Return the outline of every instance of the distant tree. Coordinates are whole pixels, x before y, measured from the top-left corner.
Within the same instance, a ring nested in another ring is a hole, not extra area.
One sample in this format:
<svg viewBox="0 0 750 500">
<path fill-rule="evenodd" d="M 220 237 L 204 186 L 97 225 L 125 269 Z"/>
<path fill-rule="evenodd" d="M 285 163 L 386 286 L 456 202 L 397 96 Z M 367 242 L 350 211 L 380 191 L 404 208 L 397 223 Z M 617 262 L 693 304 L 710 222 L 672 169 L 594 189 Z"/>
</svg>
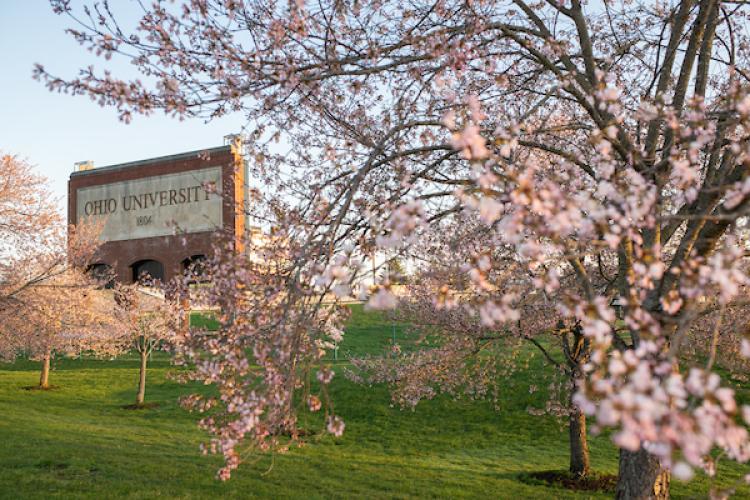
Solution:
<svg viewBox="0 0 750 500">
<path fill-rule="evenodd" d="M 531 414 L 548 414 L 567 420 L 569 432 L 569 470 L 575 477 L 585 477 L 590 471 L 586 416 L 572 400 L 579 379 L 592 353 L 591 342 L 585 337 L 579 323 L 560 315 L 554 305 L 558 297 L 535 289 L 529 276 L 525 274 L 511 247 L 490 244 L 492 236 L 480 221 L 467 215 L 452 224 L 445 222 L 433 232 L 421 236 L 422 243 L 411 250 L 410 258 L 416 263 L 412 281 L 401 296 L 393 314 L 406 325 L 420 348 L 403 351 L 397 344 L 385 356 L 353 359 L 352 377 L 358 381 L 387 383 L 392 387 L 392 400 L 400 406 L 413 407 L 420 401 L 444 393 L 468 399 L 488 399 L 496 403 L 514 372 L 528 367 L 528 355 L 523 355 L 523 347 L 528 346 L 543 357 L 543 369 L 530 375 L 538 381 L 551 380 L 544 409 L 528 408 Z M 481 306 L 486 296 L 501 295 L 511 288 L 522 297 L 515 301 L 518 312 L 517 319 L 498 326 L 488 325 Z M 471 285 L 463 267 L 475 258 L 476 266 L 499 275 L 488 275 L 480 292 Z M 537 393 L 536 382 L 529 389 L 529 393 Z M 560 276 L 561 281 L 570 282 L 571 276 Z"/>
<path fill-rule="evenodd" d="M 85 270 L 98 246 L 98 227 L 84 224 L 67 232 L 67 228 L 47 187 L 45 178 L 34 173 L 29 164 L 15 156 L 4 155 L 0 159 L 0 355 L 5 359 L 12 359 L 21 353 L 41 361 L 39 388 L 49 388 L 50 362 L 55 353 L 78 353 L 82 350 L 94 350 L 98 352 L 111 352 L 116 330 L 112 314 L 112 303 L 105 300 L 97 292 L 100 282 Z"/>
<path fill-rule="evenodd" d="M 386 262 L 385 269 L 388 281 L 395 284 L 405 284 L 408 280 L 407 272 L 402 260 L 397 257 L 393 257 Z"/>
<path fill-rule="evenodd" d="M 700 310 L 695 313 L 697 317 L 681 349 L 682 357 L 698 364 L 704 364 L 707 368 L 719 367 L 728 372 L 737 382 L 746 383 L 750 380 L 750 333 L 747 322 L 739 319 L 750 317 L 750 289 L 744 286 L 734 301 L 724 304 L 714 298 L 705 302 Z"/>
<path fill-rule="evenodd" d="M 175 333 L 176 305 L 170 304 L 158 290 L 143 287 L 137 285 L 117 285 L 114 291 L 116 304 L 115 309 L 115 316 L 121 326 L 120 331 L 122 335 L 119 339 L 119 346 L 123 351 L 134 350 L 139 354 L 140 359 L 139 380 L 135 403 L 136 407 L 143 406 L 145 399 L 146 377 L 148 360 L 154 350 L 159 347 L 168 347 Z"/>
<path fill-rule="evenodd" d="M 31 286 L 15 294 L 0 311 L 0 355 L 6 359 L 12 359 L 22 354 L 42 362 L 38 388 L 48 389 L 51 359 L 57 354 L 75 355 L 88 351 L 103 355 L 117 354 L 118 324 L 114 319 L 112 297 L 103 297 L 97 283 L 91 280 L 88 274 L 81 269 L 69 268 Z"/>
<path fill-rule="evenodd" d="M 0 308 L 27 287 L 31 286 L 63 271 L 68 257 L 65 247 L 65 235 L 66 227 L 58 209 L 56 201 L 49 190 L 46 178 L 35 173 L 28 162 L 18 157 L 0 152 Z M 82 248 L 82 254 L 88 253 L 89 249 Z"/>
</svg>

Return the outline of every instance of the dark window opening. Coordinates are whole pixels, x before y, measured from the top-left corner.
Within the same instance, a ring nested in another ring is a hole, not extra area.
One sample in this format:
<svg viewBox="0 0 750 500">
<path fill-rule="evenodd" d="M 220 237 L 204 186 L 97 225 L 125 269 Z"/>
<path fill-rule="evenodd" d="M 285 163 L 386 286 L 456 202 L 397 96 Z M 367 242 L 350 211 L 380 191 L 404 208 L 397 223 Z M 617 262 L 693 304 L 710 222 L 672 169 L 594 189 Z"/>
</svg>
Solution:
<svg viewBox="0 0 750 500">
<path fill-rule="evenodd" d="M 164 267 L 161 262 L 154 260 L 141 260 L 131 265 L 133 282 L 138 282 L 145 285 L 151 285 L 157 281 L 164 281 Z"/>
<path fill-rule="evenodd" d="M 207 259 L 205 255 L 200 254 L 198 255 L 194 255 L 183 260 L 182 263 L 183 271 L 188 278 L 188 283 L 198 283 L 207 281 L 207 276 L 208 272 L 207 265 Z"/>
<path fill-rule="evenodd" d="M 115 286 L 115 277 L 113 269 L 110 265 L 103 263 L 96 263 L 88 266 L 87 272 L 93 279 L 97 281 L 102 288 L 111 289 Z"/>
</svg>

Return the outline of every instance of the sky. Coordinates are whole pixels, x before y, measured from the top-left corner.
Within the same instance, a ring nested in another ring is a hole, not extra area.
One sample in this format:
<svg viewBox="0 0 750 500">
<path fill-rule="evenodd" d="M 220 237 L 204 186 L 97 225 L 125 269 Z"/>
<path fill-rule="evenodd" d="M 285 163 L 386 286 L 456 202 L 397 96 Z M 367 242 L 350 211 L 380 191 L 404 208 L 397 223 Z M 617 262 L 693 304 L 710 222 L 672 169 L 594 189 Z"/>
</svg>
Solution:
<svg viewBox="0 0 750 500">
<path fill-rule="evenodd" d="M 53 93 L 47 90 L 43 84 L 31 78 L 33 63 L 40 63 L 53 74 L 63 77 L 75 77 L 79 68 L 91 65 L 98 69 L 112 64 L 85 51 L 63 30 L 72 24 L 66 17 L 55 15 L 46 0 L 0 0 L 0 151 L 25 158 L 50 180 L 50 184 L 62 210 L 66 206 L 68 178 L 76 161 L 92 160 L 96 167 L 223 145 L 223 136 L 239 132 L 245 121 L 241 115 L 233 115 L 207 123 L 200 120 L 183 121 L 155 114 L 149 117 L 135 116 L 129 125 L 120 122 L 114 109 L 100 107 L 87 97 Z M 134 75 L 134 71 L 126 64 L 114 65 L 118 76 Z M 118 0 L 118 5 L 126 7 L 130 0 Z"/>
</svg>

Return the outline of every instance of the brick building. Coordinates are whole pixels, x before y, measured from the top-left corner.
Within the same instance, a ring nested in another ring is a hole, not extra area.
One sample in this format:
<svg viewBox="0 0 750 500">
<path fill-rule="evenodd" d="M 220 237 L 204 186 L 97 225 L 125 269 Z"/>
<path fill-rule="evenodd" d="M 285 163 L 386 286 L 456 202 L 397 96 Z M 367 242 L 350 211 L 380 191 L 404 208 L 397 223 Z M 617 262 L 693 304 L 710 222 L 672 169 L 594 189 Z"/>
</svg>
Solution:
<svg viewBox="0 0 750 500">
<path fill-rule="evenodd" d="M 241 143 L 233 138 L 231 145 L 97 168 L 85 161 L 71 174 L 68 187 L 69 196 L 68 209 L 69 223 L 74 225 L 85 220 L 104 224 L 100 238 L 103 242 L 92 266 L 98 272 L 111 269 L 120 282 L 131 283 L 146 272 L 153 278 L 167 281 L 179 274 L 191 264 L 208 256 L 219 234 L 229 235 L 239 245 L 238 237 L 245 234 L 246 170 L 241 153 Z"/>
</svg>

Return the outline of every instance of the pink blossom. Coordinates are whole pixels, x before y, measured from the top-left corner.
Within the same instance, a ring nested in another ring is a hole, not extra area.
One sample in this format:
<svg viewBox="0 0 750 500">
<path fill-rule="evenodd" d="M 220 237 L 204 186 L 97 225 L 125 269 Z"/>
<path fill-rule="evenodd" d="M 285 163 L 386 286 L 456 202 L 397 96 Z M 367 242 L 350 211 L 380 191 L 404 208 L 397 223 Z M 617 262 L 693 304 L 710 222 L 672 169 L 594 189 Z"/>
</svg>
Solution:
<svg viewBox="0 0 750 500">
<path fill-rule="evenodd" d="M 327 422 L 327 431 L 337 437 L 342 436 L 345 428 L 345 423 L 340 417 L 336 416 L 329 416 Z"/>
<path fill-rule="evenodd" d="M 614 442 L 620 447 L 631 451 L 635 451 L 639 449 L 641 444 L 640 440 L 636 434 L 632 432 L 623 430 L 615 434 L 613 438 Z"/>
<path fill-rule="evenodd" d="M 486 224 L 492 224 L 501 217 L 504 211 L 504 205 L 498 202 L 491 197 L 487 196 L 482 196 L 479 201 L 479 211 L 480 217 Z"/>
<path fill-rule="evenodd" d="M 308 407 L 312 412 L 316 412 L 320 410 L 322 406 L 322 404 L 320 400 L 317 396 L 313 395 L 311 395 L 308 399 Z"/>
<path fill-rule="evenodd" d="M 385 310 L 394 309 L 397 305 L 397 300 L 394 294 L 390 290 L 385 287 L 378 287 L 377 291 L 371 295 L 367 303 L 367 307 L 376 310 Z"/>
<path fill-rule="evenodd" d="M 687 463 L 680 461 L 675 464 L 672 469 L 672 472 L 676 478 L 682 481 L 690 481 L 694 475 L 693 469 Z"/>
<path fill-rule="evenodd" d="M 486 146 L 486 140 L 480 135 L 478 126 L 474 125 L 468 125 L 463 131 L 454 133 L 451 140 L 451 144 L 455 149 L 460 151 L 463 157 L 469 160 L 479 160 L 487 158 L 489 151 Z"/>
<path fill-rule="evenodd" d="M 318 371 L 316 377 L 321 383 L 325 385 L 329 384 L 332 380 L 334 376 L 334 371 L 327 368 L 323 368 Z"/>
</svg>

